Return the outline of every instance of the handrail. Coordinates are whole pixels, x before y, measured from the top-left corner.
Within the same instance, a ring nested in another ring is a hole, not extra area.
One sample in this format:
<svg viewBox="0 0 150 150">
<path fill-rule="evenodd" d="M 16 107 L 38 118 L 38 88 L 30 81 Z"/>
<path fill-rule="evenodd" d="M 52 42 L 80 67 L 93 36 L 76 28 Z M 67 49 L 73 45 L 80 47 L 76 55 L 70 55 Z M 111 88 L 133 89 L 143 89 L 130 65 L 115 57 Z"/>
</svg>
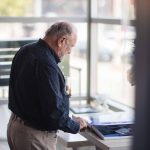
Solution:
<svg viewBox="0 0 150 150">
<path fill-rule="evenodd" d="M 81 74 L 82 68 L 71 66 L 70 67 L 70 68 L 75 70 L 78 71 L 79 77 L 79 82 L 78 80 L 79 84 L 79 96 L 81 96 Z"/>
</svg>

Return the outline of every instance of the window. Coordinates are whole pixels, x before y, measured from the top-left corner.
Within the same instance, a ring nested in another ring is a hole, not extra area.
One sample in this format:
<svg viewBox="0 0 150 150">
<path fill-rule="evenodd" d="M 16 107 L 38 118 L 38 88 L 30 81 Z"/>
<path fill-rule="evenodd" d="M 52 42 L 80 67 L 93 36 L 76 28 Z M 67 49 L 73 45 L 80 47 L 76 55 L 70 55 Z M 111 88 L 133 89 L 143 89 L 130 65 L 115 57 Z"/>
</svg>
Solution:
<svg viewBox="0 0 150 150">
<path fill-rule="evenodd" d="M 93 24 L 92 22 L 91 47 L 91 95 L 95 96 L 96 95 L 104 95 L 109 98 L 128 105 L 130 106 L 134 106 L 134 86 L 131 86 L 127 79 L 127 73 L 133 64 L 133 55 L 135 34 L 134 27 L 130 25 L 130 20 L 135 18 L 134 15 L 134 4 L 132 0 L 125 1 L 111 0 L 93 0 L 92 3 L 92 16 Z"/>
<path fill-rule="evenodd" d="M 118 0 L 120 1 L 116 0 L 92 0 L 92 17 L 95 18 L 108 18 L 119 19 L 123 19 L 123 17 L 127 17 L 127 19 L 133 19 L 135 18 L 134 13 L 134 0 Z"/>
<path fill-rule="evenodd" d="M 72 92 L 73 96 L 86 96 L 87 94 L 87 61 L 87 42 L 86 44 L 87 38 L 87 23 L 77 23 L 75 24 L 78 30 L 78 39 L 76 48 L 72 50 L 72 52 L 70 58 L 70 74 L 72 81 Z"/>
<path fill-rule="evenodd" d="M 96 95 L 105 94 L 113 99 L 125 104 L 132 106 L 133 106 L 134 98 L 134 86 L 131 86 L 127 79 L 127 73 L 133 63 L 133 59 L 134 39 L 135 35 L 134 34 L 134 28 L 130 26 L 125 27 L 127 28 L 122 28 L 122 26 L 118 25 L 95 24 L 94 24 L 93 23 L 93 28 L 97 27 L 97 33 L 96 31 L 97 39 L 93 41 L 94 48 L 95 46 L 95 50 L 93 53 L 93 57 L 91 57 L 95 60 L 91 62 L 93 62 L 92 75 L 92 80 L 93 84 L 92 89 L 92 95 Z"/>
<path fill-rule="evenodd" d="M 68 0 L 70 1 L 66 0 L 52 0 L 48 1 L 48 0 L 43 1 L 41 0 L 42 6 L 42 16 L 59 17 L 86 17 L 87 15 L 87 0 Z"/>
<path fill-rule="evenodd" d="M 72 96 L 78 97 L 85 96 L 89 100 L 95 95 L 104 94 L 109 95 L 113 99 L 128 105 L 133 106 L 134 102 L 134 87 L 130 85 L 127 79 L 127 70 L 132 66 L 134 45 L 133 42 L 135 37 L 135 33 L 132 19 L 134 19 L 134 5 L 133 0 L 69 0 L 25 0 L 27 1 L 17 0 L 11 2 L 11 0 L 4 0 L 0 7 L 0 13 L 1 17 L 0 24 L 0 42 L 13 39 L 29 40 L 37 39 L 44 36 L 43 35 L 46 29 L 54 22 L 60 20 L 69 20 L 73 22 L 78 29 L 78 37 L 77 46 L 72 51 L 71 55 L 67 59 L 67 64 L 69 61 L 69 72 L 72 79 Z M 65 61 L 61 69 L 67 70 L 66 68 Z M 6 7 L 9 2 L 9 9 Z M 90 40 L 88 40 L 90 36 Z"/>
<path fill-rule="evenodd" d="M 87 0 L 75 0 L 77 1 L 71 0 L 70 1 L 64 0 L 38 0 L 32 1 L 34 0 L 20 1 L 16 0 L 12 2 L 9 0 L 4 0 L 0 9 L 0 15 L 3 16 L 0 22 L 0 33 L 1 31 L 0 40 L 0 51 L 2 51 L 4 43 L 7 43 L 6 48 L 10 41 L 15 41 L 19 40 L 24 41 L 37 40 L 43 37 L 46 29 L 54 22 L 60 20 L 70 20 L 74 23 L 78 30 L 78 39 L 77 46 L 72 50 L 72 54 L 64 59 L 60 66 L 66 76 L 70 73 L 72 80 L 72 96 L 87 96 L 87 86 L 86 82 L 87 70 L 87 59 L 86 55 L 87 51 L 87 43 L 86 45 L 87 37 L 87 23 L 85 22 L 87 15 Z M 8 97 L 8 87 L 1 87 L 0 94 L 1 97 Z M 20 45 L 15 48 L 11 48 L 12 51 L 17 51 Z M 5 9 L 9 2 L 9 10 Z M 82 62 L 82 65 L 78 63 L 78 62 Z M 13 12 L 14 8 L 16 11 Z"/>
<path fill-rule="evenodd" d="M 7 0 L 3 0 L 3 2 L 1 2 L 0 11 L 0 15 L 3 16 L 11 16 L 34 17 L 38 17 L 42 16 L 49 17 L 86 17 L 87 15 L 87 0 L 47 0 L 25 0 L 27 1 L 21 0 L 13 0 L 15 1 Z"/>
</svg>

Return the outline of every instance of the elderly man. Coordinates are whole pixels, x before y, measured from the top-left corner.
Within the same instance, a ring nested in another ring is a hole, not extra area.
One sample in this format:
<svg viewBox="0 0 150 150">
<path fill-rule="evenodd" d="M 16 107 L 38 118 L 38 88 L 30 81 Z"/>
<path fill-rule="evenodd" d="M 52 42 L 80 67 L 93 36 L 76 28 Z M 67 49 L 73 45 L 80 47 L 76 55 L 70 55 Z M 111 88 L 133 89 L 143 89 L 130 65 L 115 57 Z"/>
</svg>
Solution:
<svg viewBox="0 0 150 150">
<path fill-rule="evenodd" d="M 20 49 L 16 54 L 13 60 L 12 65 L 10 77 L 9 92 L 9 108 L 12 112 L 8 126 L 8 142 L 11 150 L 56 150 L 57 134 L 57 130 L 62 130 L 66 132 L 72 133 L 76 133 L 82 129 L 87 127 L 86 123 L 83 119 L 79 117 L 72 120 L 69 116 L 69 97 L 65 89 L 65 80 L 63 75 L 57 64 L 60 62 L 64 55 L 71 53 L 71 48 L 75 46 L 77 38 L 77 31 L 74 25 L 70 23 L 66 22 L 56 22 L 47 30 L 43 39 L 39 39 L 37 42 L 26 45 L 20 48 Z"/>
</svg>

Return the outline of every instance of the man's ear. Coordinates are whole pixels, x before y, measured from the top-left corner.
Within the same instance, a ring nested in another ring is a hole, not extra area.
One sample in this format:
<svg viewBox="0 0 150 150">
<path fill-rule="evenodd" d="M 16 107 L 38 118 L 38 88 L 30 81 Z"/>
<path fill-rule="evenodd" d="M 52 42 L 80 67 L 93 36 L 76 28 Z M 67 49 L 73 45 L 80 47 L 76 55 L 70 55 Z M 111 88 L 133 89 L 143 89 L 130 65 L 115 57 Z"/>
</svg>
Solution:
<svg viewBox="0 0 150 150">
<path fill-rule="evenodd" d="M 65 45 L 66 43 L 66 36 L 63 36 L 59 38 L 57 44 L 58 42 L 58 47 L 61 47 Z"/>
</svg>

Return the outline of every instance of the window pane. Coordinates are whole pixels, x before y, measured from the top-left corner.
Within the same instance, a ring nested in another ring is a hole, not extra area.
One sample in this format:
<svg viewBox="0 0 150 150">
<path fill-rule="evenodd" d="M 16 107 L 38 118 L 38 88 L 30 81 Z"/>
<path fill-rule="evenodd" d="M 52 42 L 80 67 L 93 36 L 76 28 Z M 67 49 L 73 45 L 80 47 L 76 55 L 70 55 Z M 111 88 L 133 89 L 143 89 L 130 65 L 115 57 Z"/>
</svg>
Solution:
<svg viewBox="0 0 150 150">
<path fill-rule="evenodd" d="M 3 0 L 2 2 L 1 0 L 0 11 L 0 16 L 32 16 L 32 14 L 33 14 L 35 10 L 34 5 L 34 0 L 12 0 L 14 1 L 10 0 Z M 36 6 L 36 3 L 35 4 Z"/>
<path fill-rule="evenodd" d="M 1 0 L 0 11 L 0 16 L 34 16 L 32 17 L 40 16 L 59 17 L 86 17 L 87 13 L 87 0 L 47 0 L 7 0 L 3 0 L 2 2 Z"/>
<path fill-rule="evenodd" d="M 60 66 L 64 73 L 64 75 L 68 75 L 70 72 L 70 74 L 72 81 L 72 96 L 77 96 L 86 95 L 86 84 L 87 86 L 86 80 L 87 72 L 86 67 L 87 69 L 86 49 L 87 29 L 87 24 L 85 23 L 75 23 L 76 28 L 77 26 L 78 32 L 78 38 L 77 45 L 72 51 L 71 55 L 66 57 L 60 65 Z M 50 27 L 51 23 L 39 23 L 31 24 L 15 23 L 11 23 L 11 27 L 9 23 L 1 23 L 0 26 L 0 51 L 6 50 L 7 49 L 13 51 L 17 51 L 21 45 L 20 45 L 20 40 L 22 44 L 22 45 L 28 42 L 32 42 L 29 40 L 38 40 L 38 39 L 43 37 L 46 29 Z M 1 98 L 2 96 L 7 97 L 8 95 L 8 87 L 2 87 L 0 90 L 0 94 Z M 13 42 L 13 45 L 10 47 L 10 42 Z M 14 44 L 14 40 L 15 41 L 19 41 L 19 42 L 15 42 L 17 44 Z M 4 56 L 0 56 L 1 59 Z M 0 65 L 3 65 L 2 62 L 0 62 L 1 63 Z M 14 49 L 13 46 L 14 46 L 16 47 Z M 12 49 L 8 49 L 8 48 L 11 48 Z M 1 74 L 0 77 L 1 79 Z"/>
<path fill-rule="evenodd" d="M 28 38 L 32 38 L 36 39 L 44 35 L 45 31 L 50 25 L 50 22 L 49 24 L 45 23 L 38 23 L 34 24 L 28 23 L 27 24 L 23 23 L 11 23 L 11 25 L 10 27 L 10 23 L 1 23 L 0 26 L 0 32 L 1 32 L 0 36 L 0 40 L 9 39 L 13 39 Z"/>
<path fill-rule="evenodd" d="M 124 103 L 128 105 L 133 106 L 134 102 L 134 86 L 131 86 L 131 85 L 127 79 L 127 73 L 133 63 L 133 50 L 134 44 L 133 44 L 135 36 L 134 28 L 129 26 L 124 27 L 115 25 L 106 25 L 100 24 L 95 26 L 97 26 L 97 34 L 98 38 L 96 42 L 97 44 L 97 51 L 96 49 L 95 54 L 93 57 L 95 62 L 95 66 L 97 67 L 91 70 L 95 70 L 95 72 L 92 72 L 93 76 L 92 82 L 96 83 L 95 87 L 91 87 L 96 89 L 96 91 L 92 91 L 92 95 L 94 95 L 94 93 L 99 94 L 105 94 L 114 99 L 122 103 Z M 97 81 L 94 81 L 96 77 Z M 96 76 L 94 75 L 96 72 Z M 94 51 L 93 48 L 92 51 Z"/>
<path fill-rule="evenodd" d="M 72 80 L 72 92 L 74 96 L 86 96 L 87 88 L 87 59 L 86 55 L 87 51 L 87 42 L 86 44 L 87 38 L 87 23 L 76 23 L 76 26 L 78 30 L 78 39 L 76 48 L 72 50 L 72 52 L 70 58 L 70 73 Z"/>
<path fill-rule="evenodd" d="M 134 13 L 134 0 L 92 0 L 92 17 L 109 18 L 116 18 L 121 19 L 125 18 L 125 19 L 129 18 L 127 19 L 133 19 L 135 18 Z M 128 17 L 126 18 L 124 17 Z"/>
<path fill-rule="evenodd" d="M 82 17 L 86 17 L 87 11 L 87 0 L 46 0 L 44 1 L 43 2 L 43 8 L 42 15 L 46 16 L 50 16 L 54 17 L 59 16 L 57 17 L 64 16 L 73 16 Z"/>
</svg>

